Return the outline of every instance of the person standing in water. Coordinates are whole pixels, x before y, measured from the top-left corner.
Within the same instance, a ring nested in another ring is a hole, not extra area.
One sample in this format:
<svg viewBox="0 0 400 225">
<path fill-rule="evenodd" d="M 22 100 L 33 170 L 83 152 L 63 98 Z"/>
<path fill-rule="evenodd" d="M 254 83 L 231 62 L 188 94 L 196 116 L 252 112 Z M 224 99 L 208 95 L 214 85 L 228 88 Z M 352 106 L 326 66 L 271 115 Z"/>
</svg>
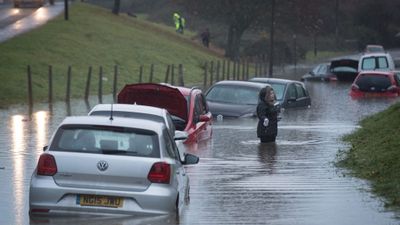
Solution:
<svg viewBox="0 0 400 225">
<path fill-rule="evenodd" d="M 275 92 L 271 86 L 267 86 L 259 91 L 259 102 L 257 106 L 257 116 L 259 120 L 257 127 L 257 137 L 260 138 L 261 143 L 266 143 L 275 142 L 278 131 L 277 125 L 278 121 L 278 115 L 280 111 L 279 105 L 276 100 Z"/>
</svg>

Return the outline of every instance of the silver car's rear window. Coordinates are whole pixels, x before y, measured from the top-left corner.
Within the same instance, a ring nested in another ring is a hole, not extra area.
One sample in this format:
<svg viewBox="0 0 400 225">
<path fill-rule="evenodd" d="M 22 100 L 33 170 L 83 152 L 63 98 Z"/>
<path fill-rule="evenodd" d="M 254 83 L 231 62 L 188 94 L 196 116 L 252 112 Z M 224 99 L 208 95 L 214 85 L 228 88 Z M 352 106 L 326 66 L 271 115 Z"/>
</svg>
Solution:
<svg viewBox="0 0 400 225">
<path fill-rule="evenodd" d="M 154 132 L 146 130 L 136 129 L 121 127 L 104 126 L 84 125 L 65 125 L 58 129 L 50 147 L 50 151 L 61 151 L 76 152 L 100 154 L 125 155 L 131 156 L 150 157 L 156 158 L 160 157 L 159 143 L 157 134 Z"/>
</svg>

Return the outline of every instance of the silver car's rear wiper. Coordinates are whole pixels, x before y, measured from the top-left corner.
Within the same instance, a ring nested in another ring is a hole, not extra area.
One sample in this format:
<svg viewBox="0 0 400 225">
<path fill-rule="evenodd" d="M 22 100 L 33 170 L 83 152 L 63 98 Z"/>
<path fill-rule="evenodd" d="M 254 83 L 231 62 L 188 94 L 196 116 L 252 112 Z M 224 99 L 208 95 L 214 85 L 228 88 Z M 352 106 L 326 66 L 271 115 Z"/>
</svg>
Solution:
<svg viewBox="0 0 400 225">
<path fill-rule="evenodd" d="M 122 150 L 110 149 L 101 149 L 101 152 L 104 154 L 126 154 L 127 152 L 126 150 Z"/>
</svg>

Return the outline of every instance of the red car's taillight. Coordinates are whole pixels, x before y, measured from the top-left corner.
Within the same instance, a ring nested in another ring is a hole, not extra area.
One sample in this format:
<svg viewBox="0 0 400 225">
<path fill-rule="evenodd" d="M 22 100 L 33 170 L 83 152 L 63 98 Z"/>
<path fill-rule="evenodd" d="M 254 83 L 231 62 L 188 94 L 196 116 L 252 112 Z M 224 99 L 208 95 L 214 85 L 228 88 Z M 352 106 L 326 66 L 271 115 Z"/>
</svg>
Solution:
<svg viewBox="0 0 400 225">
<path fill-rule="evenodd" d="M 148 180 L 153 183 L 160 183 L 169 184 L 170 182 L 170 180 L 171 168 L 169 164 L 164 162 L 158 162 L 153 164 L 148 175 Z"/>
<path fill-rule="evenodd" d="M 42 154 L 39 159 L 37 169 L 37 175 L 50 176 L 52 176 L 56 174 L 57 172 L 57 167 L 56 162 L 53 156 L 49 154 Z"/>
<path fill-rule="evenodd" d="M 388 88 L 386 89 L 389 91 L 394 93 L 398 93 L 399 92 L 399 88 L 397 86 L 393 85 Z"/>
</svg>

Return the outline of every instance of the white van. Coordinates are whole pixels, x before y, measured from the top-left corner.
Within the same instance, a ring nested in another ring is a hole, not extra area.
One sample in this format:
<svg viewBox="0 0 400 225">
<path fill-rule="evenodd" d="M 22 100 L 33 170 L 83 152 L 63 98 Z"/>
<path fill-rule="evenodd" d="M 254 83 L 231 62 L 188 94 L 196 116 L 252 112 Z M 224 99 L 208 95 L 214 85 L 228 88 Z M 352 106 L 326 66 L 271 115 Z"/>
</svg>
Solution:
<svg viewBox="0 0 400 225">
<path fill-rule="evenodd" d="M 358 65 L 358 72 L 369 70 L 369 71 L 374 70 L 376 70 L 391 71 L 395 69 L 395 65 L 393 60 L 390 54 L 388 53 L 369 53 L 367 54 L 363 54 L 360 58 Z"/>
</svg>

